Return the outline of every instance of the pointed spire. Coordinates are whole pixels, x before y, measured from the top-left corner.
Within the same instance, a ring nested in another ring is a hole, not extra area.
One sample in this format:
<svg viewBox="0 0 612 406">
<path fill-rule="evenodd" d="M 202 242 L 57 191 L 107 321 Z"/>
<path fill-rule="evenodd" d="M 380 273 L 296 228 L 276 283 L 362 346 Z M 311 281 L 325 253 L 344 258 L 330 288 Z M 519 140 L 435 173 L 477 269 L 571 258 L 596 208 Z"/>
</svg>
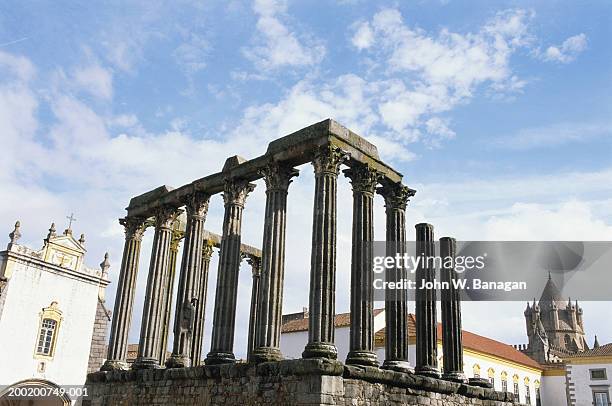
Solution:
<svg viewBox="0 0 612 406">
<path fill-rule="evenodd" d="M 551 274 L 550 270 L 549 272 L 548 270 L 548 280 L 550 281 L 552 279 Z"/>
<path fill-rule="evenodd" d="M 599 344 L 597 335 L 595 335 L 594 343 L 593 348 L 595 349 L 600 347 L 600 344 Z"/>
<path fill-rule="evenodd" d="M 81 234 L 80 239 L 78 240 L 81 245 L 84 245 L 85 243 L 85 234 Z"/>
<path fill-rule="evenodd" d="M 48 240 L 53 237 L 56 237 L 56 230 L 55 223 L 53 222 L 50 227 L 49 230 L 49 232 L 47 236 L 47 240 Z"/>
<path fill-rule="evenodd" d="M 20 221 L 16 221 L 14 228 L 14 229 L 9 235 L 10 240 L 10 244 L 12 244 L 16 243 L 16 241 L 20 239 L 21 235 L 20 230 Z"/>
</svg>

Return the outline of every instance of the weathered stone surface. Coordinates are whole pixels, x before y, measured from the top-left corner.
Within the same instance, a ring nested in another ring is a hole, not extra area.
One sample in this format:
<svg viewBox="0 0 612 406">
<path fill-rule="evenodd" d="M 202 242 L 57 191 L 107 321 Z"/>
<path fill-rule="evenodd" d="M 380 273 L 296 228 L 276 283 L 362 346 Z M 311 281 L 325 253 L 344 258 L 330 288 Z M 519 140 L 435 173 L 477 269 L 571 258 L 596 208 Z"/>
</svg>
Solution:
<svg viewBox="0 0 612 406">
<path fill-rule="evenodd" d="M 241 230 L 244 206 L 247 195 L 254 190 L 255 185 L 240 179 L 232 179 L 226 181 L 224 193 L 225 210 L 223 226 L 223 234 L 221 245 L 214 310 L 211 349 L 206 359 L 207 364 L 235 362 L 235 357 L 233 351 L 239 268 L 241 260 Z"/>
<path fill-rule="evenodd" d="M 127 369 L 126 361 L 127 355 L 128 336 L 131 324 L 136 287 L 136 283 L 140 254 L 141 241 L 147 225 L 144 218 L 126 218 L 119 221 L 125 228 L 125 241 L 113 313 L 107 360 L 101 368 L 105 370 L 118 369 Z"/>
<path fill-rule="evenodd" d="M 421 405 L 450 406 L 468 405 L 513 406 L 513 395 L 427 377 L 369 367 L 345 366 L 337 361 L 321 359 L 310 359 L 260 363 L 216 365 L 164 370 L 116 371 L 92 373 L 88 376 L 87 385 L 89 397 L 83 400 L 83 406 L 122 405 L 289 405 Z"/>
<path fill-rule="evenodd" d="M 165 311 L 165 296 L 168 275 L 170 255 L 170 247 L 172 236 L 172 225 L 175 219 L 175 209 L 164 207 L 157 211 L 155 220 L 156 224 L 146 290 L 141 325 L 138 355 L 131 368 L 138 369 L 159 368 L 159 356 L 163 338 L 163 315 Z"/>
<path fill-rule="evenodd" d="M 436 294 L 435 289 L 426 288 L 422 289 L 420 288 L 416 290 L 416 360 L 415 373 L 435 377 L 439 376 L 437 353 L 437 331 Z M 416 225 L 416 255 L 426 258 L 435 256 L 434 235 L 432 224 L 422 223 Z M 421 261 L 416 271 L 417 286 L 422 286 L 422 281 L 431 282 L 435 279 L 435 268 L 426 261 Z"/>
<path fill-rule="evenodd" d="M 185 367 L 191 365 L 191 353 L 196 322 L 196 317 L 204 318 L 204 314 L 198 314 L 199 291 L 200 273 L 202 266 L 202 257 L 204 225 L 208 208 L 210 196 L 202 193 L 197 193 L 186 199 L 187 223 L 185 233 L 185 243 L 181 265 L 173 331 L 174 338 L 172 355 L 167 363 L 167 367 Z"/>
<path fill-rule="evenodd" d="M 388 289 L 385 293 L 385 321 L 386 325 L 385 358 L 383 368 L 406 372 L 413 371 L 408 361 L 407 316 L 407 295 L 404 289 Z M 396 254 L 403 255 L 405 251 L 406 227 L 405 212 L 409 198 L 415 195 L 415 191 L 401 184 L 386 184 L 377 190 L 385 199 L 387 255 L 391 256 Z M 403 267 L 387 270 L 386 277 L 387 281 L 399 281 L 407 278 L 407 272 Z"/>
<path fill-rule="evenodd" d="M 337 349 L 334 343 L 335 292 L 336 248 L 337 181 L 340 165 L 349 158 L 345 152 L 334 146 L 330 145 L 318 149 L 313 160 L 315 175 L 315 190 L 313 214 L 313 224 L 311 258 L 309 309 L 309 340 L 303 353 L 304 358 L 323 357 L 333 359 L 337 358 Z"/>
<path fill-rule="evenodd" d="M 298 176 L 298 171 L 293 168 L 272 163 L 262 171 L 266 185 L 266 202 L 261 264 L 261 278 L 258 292 L 257 307 L 255 318 L 255 337 L 254 350 L 251 355 L 253 360 L 257 362 L 281 360 L 280 343 L 285 256 L 286 215 L 288 189 L 293 177 Z"/>
<path fill-rule="evenodd" d="M 443 289 L 441 294 L 443 349 L 443 375 L 444 379 L 461 382 L 465 382 L 466 378 L 463 372 L 463 353 L 461 319 L 461 306 L 459 292 L 452 281 L 456 279 L 456 274 L 453 267 L 441 267 L 441 281 L 449 283 L 449 289 Z M 440 258 L 446 258 L 448 257 L 455 258 L 456 254 L 456 242 L 454 238 L 446 237 L 440 238 Z"/>
<path fill-rule="evenodd" d="M 351 181 L 353 192 L 352 256 L 351 261 L 351 285 L 350 296 L 351 300 L 350 325 L 350 350 L 346 360 L 346 364 L 352 364 L 378 366 L 378 362 L 374 349 L 374 328 L 373 299 L 372 244 L 374 231 L 373 218 L 373 198 L 376 186 L 381 177 L 377 172 L 368 166 L 356 165 L 344 171 Z"/>
</svg>

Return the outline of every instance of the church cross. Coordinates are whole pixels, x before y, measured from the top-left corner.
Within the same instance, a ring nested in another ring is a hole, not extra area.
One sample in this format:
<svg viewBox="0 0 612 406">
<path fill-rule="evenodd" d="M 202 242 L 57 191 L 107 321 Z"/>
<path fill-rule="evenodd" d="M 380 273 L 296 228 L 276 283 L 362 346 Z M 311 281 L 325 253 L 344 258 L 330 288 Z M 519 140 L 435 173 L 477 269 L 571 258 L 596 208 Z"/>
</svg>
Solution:
<svg viewBox="0 0 612 406">
<path fill-rule="evenodd" d="M 73 213 L 72 212 L 70 216 L 66 216 L 67 219 L 69 219 L 69 222 L 68 229 L 72 229 L 71 228 L 72 223 L 77 221 L 77 219 L 75 218 Z"/>
</svg>

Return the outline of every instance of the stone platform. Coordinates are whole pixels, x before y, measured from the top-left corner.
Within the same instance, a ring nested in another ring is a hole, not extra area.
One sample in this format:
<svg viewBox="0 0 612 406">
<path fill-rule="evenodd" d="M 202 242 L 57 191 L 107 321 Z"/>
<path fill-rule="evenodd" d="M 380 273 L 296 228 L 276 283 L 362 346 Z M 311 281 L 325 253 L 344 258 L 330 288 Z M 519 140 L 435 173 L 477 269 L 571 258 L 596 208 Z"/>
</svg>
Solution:
<svg viewBox="0 0 612 406">
<path fill-rule="evenodd" d="M 82 406 L 139 405 L 308 405 L 417 405 L 450 406 L 461 405 L 506 406 L 517 405 L 513 400 L 513 394 L 493 391 L 489 389 L 370 367 L 346 366 L 340 362 L 321 359 L 301 359 L 264 363 L 257 365 L 244 363 L 174 369 L 141 370 L 97 372 L 88 375 L 86 386 L 90 396 L 82 402 Z"/>
</svg>

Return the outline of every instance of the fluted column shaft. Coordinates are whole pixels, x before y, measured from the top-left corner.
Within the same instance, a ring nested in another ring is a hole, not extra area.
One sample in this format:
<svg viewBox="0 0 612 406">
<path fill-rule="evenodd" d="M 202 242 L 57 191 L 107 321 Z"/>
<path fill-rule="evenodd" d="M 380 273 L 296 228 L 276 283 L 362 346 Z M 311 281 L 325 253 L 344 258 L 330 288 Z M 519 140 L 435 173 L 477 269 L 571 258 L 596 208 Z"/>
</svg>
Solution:
<svg viewBox="0 0 612 406">
<path fill-rule="evenodd" d="M 454 262 L 456 254 L 456 239 L 448 237 L 444 237 L 440 239 L 440 256 L 443 261 L 443 265 L 441 269 L 441 281 L 449 284 L 449 288 L 441 291 L 441 302 L 443 345 L 443 378 L 449 380 L 460 382 L 465 382 L 466 379 L 463 370 L 463 356 L 460 293 L 453 283 L 457 278 L 454 268 Z M 452 258 L 452 262 L 445 259 Z"/>
<path fill-rule="evenodd" d="M 337 359 L 337 349 L 334 343 L 335 333 L 334 320 L 335 314 L 336 250 L 336 239 L 337 227 L 336 223 L 337 201 L 337 179 L 340 165 L 347 159 L 347 154 L 332 145 L 321 148 L 315 155 L 313 161 L 315 176 L 315 189 L 313 219 L 310 283 L 309 306 L 309 340 L 302 355 L 305 358 L 322 357 L 332 359 Z"/>
<path fill-rule="evenodd" d="M 386 326 L 385 357 L 383 368 L 407 372 L 413 371 L 408 362 L 407 305 L 407 295 L 405 289 L 385 289 L 385 322 Z M 385 198 L 386 224 L 386 233 L 387 255 L 392 256 L 399 255 L 403 257 L 405 250 L 406 239 L 405 212 L 408 200 L 415 194 L 414 190 L 400 184 L 386 185 L 377 191 Z M 389 269 L 386 273 L 386 281 L 398 282 L 406 278 L 407 273 L 404 267 Z"/>
<path fill-rule="evenodd" d="M 241 259 L 240 251 L 242 215 L 246 197 L 256 186 L 245 181 L 231 180 L 226 183 L 223 195 L 225 203 L 225 211 L 216 290 L 211 349 L 206 359 L 206 364 L 214 364 L 235 362 L 235 357 L 233 353 L 233 348 L 239 271 Z"/>
<path fill-rule="evenodd" d="M 283 359 L 280 350 L 280 340 L 282 320 L 282 308 L 285 256 L 286 217 L 288 188 L 292 178 L 298 174 L 297 169 L 271 164 L 262 171 L 266 185 L 266 201 L 264 230 L 262 248 L 261 275 L 256 321 L 254 350 L 252 359 L 256 362 L 273 361 Z"/>
<path fill-rule="evenodd" d="M 127 359 L 128 336 L 131 324 L 139 263 L 141 244 L 142 238 L 146 227 L 144 218 L 128 218 L 119 220 L 125 229 L 125 240 L 113 314 L 107 355 L 107 359 L 101 369 L 104 370 L 127 369 Z"/>
<path fill-rule="evenodd" d="M 378 366 L 378 362 L 374 349 L 373 282 L 372 259 L 372 244 L 374 231 L 373 218 L 373 199 L 375 188 L 380 177 L 376 171 L 366 166 L 358 165 L 343 172 L 351 179 L 353 191 L 352 258 L 351 263 L 350 318 L 350 350 L 345 363 L 361 365 Z"/>
<path fill-rule="evenodd" d="M 207 293 L 208 277 L 213 248 L 209 241 L 204 241 L 202 248 L 202 259 L 199 272 L 196 278 L 197 282 L 197 293 L 196 291 L 197 303 L 194 324 L 194 331 L 193 342 L 190 351 L 191 366 L 197 366 L 202 364 L 202 352 L 205 321 L 205 313 Z"/>
<path fill-rule="evenodd" d="M 187 199 L 186 203 L 187 219 L 185 234 L 185 240 L 181 264 L 173 330 L 174 336 L 172 355 L 165 364 L 169 367 L 187 367 L 191 365 L 191 350 L 199 299 L 198 294 L 198 285 L 202 262 L 203 239 L 204 227 L 209 201 L 209 196 L 201 193 L 196 193 Z"/>
<path fill-rule="evenodd" d="M 145 295 L 145 299 L 142 316 L 138 354 L 136 359 L 132 366 L 133 369 L 159 368 L 159 353 L 162 340 L 162 322 L 164 309 L 164 302 L 165 284 L 167 277 L 170 253 L 170 245 L 172 237 L 172 226 L 174 209 L 166 208 L 160 208 L 155 215 L 155 232 Z"/>
<path fill-rule="evenodd" d="M 159 355 L 159 365 L 165 365 L 168 348 L 169 325 L 172 308 L 172 304 L 177 261 L 180 242 L 183 234 L 177 230 L 179 224 L 176 220 L 173 225 L 174 230 L 173 230 L 169 253 L 168 270 L 165 283 L 164 302 L 164 309 L 162 322 L 161 326 L 162 330 L 161 334 L 162 338 Z"/>
<path fill-rule="evenodd" d="M 416 282 L 417 286 L 416 295 L 416 360 L 415 373 L 435 377 L 439 377 L 437 354 L 437 325 L 436 302 L 436 293 L 435 289 L 426 288 L 421 289 L 423 282 L 433 282 L 435 278 L 435 267 L 433 263 L 433 259 L 426 260 L 435 256 L 434 235 L 433 226 L 425 223 L 416 224 L 416 253 L 417 257 L 423 257 L 416 271 Z"/>
<path fill-rule="evenodd" d="M 253 256 L 246 256 L 247 262 L 251 265 L 252 271 L 252 282 L 251 297 L 249 319 L 247 353 L 247 360 L 252 362 L 252 355 L 255 348 L 257 319 L 258 315 L 258 304 L 260 288 L 261 272 L 261 259 Z"/>
</svg>

